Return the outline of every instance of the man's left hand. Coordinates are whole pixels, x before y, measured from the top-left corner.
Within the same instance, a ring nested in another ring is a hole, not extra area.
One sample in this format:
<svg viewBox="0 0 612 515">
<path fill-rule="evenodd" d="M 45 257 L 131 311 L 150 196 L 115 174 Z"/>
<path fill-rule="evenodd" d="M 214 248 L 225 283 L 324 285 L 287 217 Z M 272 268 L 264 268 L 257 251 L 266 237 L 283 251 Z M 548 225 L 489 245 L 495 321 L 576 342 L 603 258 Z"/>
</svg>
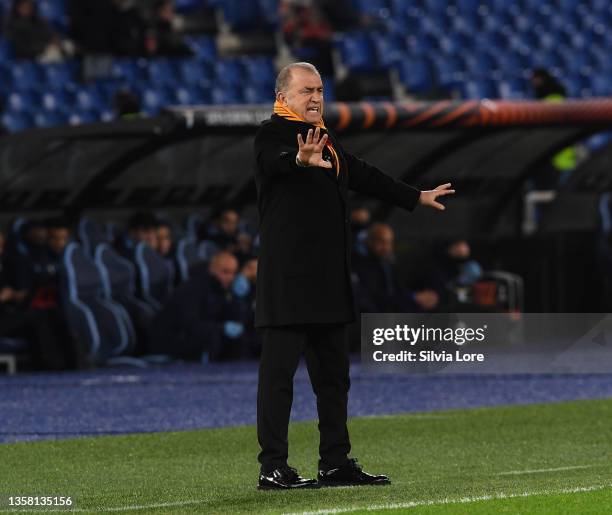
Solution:
<svg viewBox="0 0 612 515">
<path fill-rule="evenodd" d="M 437 187 L 433 190 L 421 191 L 419 199 L 419 204 L 433 207 L 439 210 L 444 210 L 445 206 L 436 200 L 439 197 L 455 193 L 455 189 L 451 189 L 451 183 L 447 183 Z"/>
</svg>

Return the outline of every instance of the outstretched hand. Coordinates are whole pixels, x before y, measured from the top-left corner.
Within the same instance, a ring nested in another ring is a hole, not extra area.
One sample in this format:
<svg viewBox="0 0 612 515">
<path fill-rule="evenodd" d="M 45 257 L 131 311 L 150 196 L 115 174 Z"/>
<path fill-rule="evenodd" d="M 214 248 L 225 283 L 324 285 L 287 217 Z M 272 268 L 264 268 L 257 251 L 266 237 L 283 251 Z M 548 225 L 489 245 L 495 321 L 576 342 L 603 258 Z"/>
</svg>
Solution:
<svg viewBox="0 0 612 515">
<path fill-rule="evenodd" d="M 299 132 L 297 136 L 298 146 L 298 150 L 297 157 L 298 161 L 306 166 L 313 166 L 327 168 L 332 168 L 332 163 L 323 159 L 322 153 L 328 138 L 327 133 L 320 137 L 320 129 L 317 127 L 314 131 L 310 129 L 307 134 L 305 143 L 303 140 L 302 136 Z"/>
<path fill-rule="evenodd" d="M 450 189 L 452 183 L 447 183 L 437 187 L 433 190 L 422 191 L 419 199 L 419 203 L 426 206 L 430 206 L 435 208 L 439 210 L 444 210 L 445 206 L 436 200 L 439 197 L 455 193 L 455 189 Z"/>
</svg>

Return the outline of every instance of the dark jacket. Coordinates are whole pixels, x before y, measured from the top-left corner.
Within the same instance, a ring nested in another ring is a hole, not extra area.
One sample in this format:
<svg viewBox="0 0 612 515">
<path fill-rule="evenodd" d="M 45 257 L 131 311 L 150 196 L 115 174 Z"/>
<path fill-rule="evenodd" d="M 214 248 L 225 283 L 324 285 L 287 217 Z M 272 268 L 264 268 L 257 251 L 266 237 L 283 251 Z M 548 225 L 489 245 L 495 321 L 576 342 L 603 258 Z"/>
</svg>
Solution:
<svg viewBox="0 0 612 515">
<path fill-rule="evenodd" d="M 224 336 L 224 323 L 228 321 L 244 322 L 248 316 L 244 305 L 232 296 L 231 292 L 224 290 L 222 286 L 208 271 L 206 265 L 201 265 L 193 270 L 189 280 L 180 285 L 160 312 L 156 315 L 150 328 L 149 343 L 149 352 L 166 354 L 185 359 L 200 359 L 202 352 L 208 352 L 211 360 L 223 359 L 231 351 L 242 351 L 242 341 L 230 341 L 232 349 L 227 348 L 228 341 Z"/>
<path fill-rule="evenodd" d="M 7 38 L 11 43 L 16 58 L 25 59 L 33 59 L 39 57 L 53 40 L 54 36 L 54 32 L 51 26 L 45 21 L 37 17 L 31 19 L 13 18 L 8 21 L 6 29 L 6 34 Z"/>
<path fill-rule="evenodd" d="M 318 323 L 348 323 L 355 319 L 350 277 L 351 241 L 347 199 L 349 189 L 373 196 L 412 211 L 418 202 L 419 191 L 402 182 L 394 180 L 373 166 L 344 151 L 334 133 L 328 133 L 340 160 L 340 173 L 337 179 L 335 170 L 316 167 L 298 167 L 296 162 L 298 130 L 305 139 L 310 124 L 286 120 L 274 114 L 271 119 L 263 122 L 255 137 L 254 144 L 261 246 L 259 255 L 255 322 L 257 327 Z M 330 158 L 329 151 L 325 149 L 323 158 Z"/>
</svg>

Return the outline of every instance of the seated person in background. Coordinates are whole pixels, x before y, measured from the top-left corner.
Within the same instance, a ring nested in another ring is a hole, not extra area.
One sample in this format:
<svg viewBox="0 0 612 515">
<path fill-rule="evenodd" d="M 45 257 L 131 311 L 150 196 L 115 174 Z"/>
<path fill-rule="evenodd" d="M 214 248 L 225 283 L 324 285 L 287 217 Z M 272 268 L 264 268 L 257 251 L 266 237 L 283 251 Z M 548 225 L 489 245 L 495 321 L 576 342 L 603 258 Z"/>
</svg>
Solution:
<svg viewBox="0 0 612 515">
<path fill-rule="evenodd" d="M 437 310 L 439 302 L 438 294 L 431 288 L 422 288 L 416 291 L 410 291 L 403 284 L 394 265 L 394 233 L 389 225 L 381 223 L 374 223 L 369 227 L 365 241 L 366 255 L 355 255 L 353 259 L 353 279 L 356 304 L 359 312 L 387 313 L 400 312 L 428 312 Z"/>
<path fill-rule="evenodd" d="M 144 242 L 153 249 L 157 250 L 158 246 L 157 232 L 158 220 L 156 216 L 150 212 L 145 211 L 141 212 L 136 212 L 129 217 L 127 224 L 127 234 L 117 242 L 117 249 L 119 253 L 128 258 L 132 259 L 135 248 L 138 243 Z"/>
<path fill-rule="evenodd" d="M 471 247 L 465 239 L 458 238 L 444 241 L 438 246 L 431 261 L 431 268 L 425 275 L 446 304 L 449 309 L 454 309 L 454 302 L 464 303 L 468 302 L 468 289 L 482 277 L 483 273 L 481 265 L 475 260 L 471 258 Z"/>
<path fill-rule="evenodd" d="M 226 250 L 232 253 L 236 248 L 237 244 L 238 230 L 240 219 L 238 212 L 234 209 L 229 207 L 223 207 L 213 212 L 210 223 L 200 228 L 199 239 L 208 241 L 215 245 L 218 250 Z"/>
<path fill-rule="evenodd" d="M 22 256 L 14 276 L 9 276 L 8 270 L 4 268 L 0 274 L 0 336 L 22 339 L 27 341 L 30 345 L 33 367 L 39 370 L 60 370 L 68 368 L 79 368 L 82 357 L 73 343 L 59 307 L 57 288 L 57 270 L 61 256 L 69 238 L 69 230 L 66 222 L 53 218 L 45 225 L 38 221 L 31 222 L 25 227 L 24 238 L 28 252 Z"/>
<path fill-rule="evenodd" d="M 135 57 L 148 55 L 148 48 L 152 43 L 152 38 L 147 36 L 147 29 L 146 24 L 140 9 L 133 0 L 111 0 L 112 5 L 110 15 L 108 18 L 108 30 L 110 37 L 110 48 L 113 55 Z"/>
<path fill-rule="evenodd" d="M 167 56 L 189 56 L 193 54 L 184 41 L 180 34 L 176 31 L 177 17 L 174 8 L 174 2 L 171 0 L 156 0 L 153 9 L 153 18 L 152 22 L 154 35 L 148 49 L 150 55 Z"/>
<path fill-rule="evenodd" d="M 36 6 L 33 0 L 13 0 L 6 26 L 6 36 L 12 45 L 15 57 L 22 59 L 35 59 L 47 63 L 60 61 L 74 53 L 73 45 L 68 41 L 62 41 L 51 25 L 39 17 Z"/>
<path fill-rule="evenodd" d="M 45 221 L 32 219 L 26 222 L 21 229 L 21 234 L 23 245 L 18 255 L 12 256 L 7 264 L 7 271 L 14 290 L 26 292 L 26 298 L 28 303 L 32 301 L 40 285 L 46 284 L 51 276 L 55 276 L 57 264 L 57 258 L 52 255 L 48 245 L 48 230 Z"/>
<path fill-rule="evenodd" d="M 157 245 L 157 249 L 159 253 L 162 257 L 171 259 L 174 254 L 174 244 L 171 226 L 170 227 L 170 223 L 164 220 L 159 220 L 156 232 Z"/>
<path fill-rule="evenodd" d="M 365 207 L 356 207 L 351 210 L 350 217 L 352 240 L 352 251 L 361 255 L 365 255 L 366 251 L 365 244 L 365 239 L 367 235 L 367 229 L 371 222 L 371 215 L 370 210 Z"/>
<path fill-rule="evenodd" d="M 298 56 L 300 60 L 306 60 L 316 66 L 322 76 L 332 76 L 334 72 L 332 53 L 333 30 L 323 11 L 314 3 L 304 3 L 285 0 L 280 3 L 280 11 L 282 23 L 282 32 L 286 43 L 291 49 L 293 54 Z"/>
<path fill-rule="evenodd" d="M 238 258 L 240 266 L 253 257 L 253 238 L 251 234 L 240 230 L 240 217 L 237 211 L 230 207 L 224 207 L 214 210 L 210 224 L 200 226 L 198 236 L 206 250 L 203 255 L 210 256 L 221 250 L 225 250 L 233 253 Z"/>
<path fill-rule="evenodd" d="M 214 256 L 208 265 L 201 265 L 194 268 L 189 280 L 178 286 L 169 301 L 155 317 L 151 326 L 149 338 L 149 353 L 164 354 L 183 359 L 209 361 L 216 361 L 248 357 L 248 351 L 244 337 L 245 327 L 248 317 L 244 304 L 231 290 L 238 271 L 238 261 L 231 253 L 223 251 Z"/>
<path fill-rule="evenodd" d="M 141 101 L 139 95 L 127 88 L 123 88 L 115 93 L 113 100 L 113 108 L 116 118 L 125 120 L 136 119 L 142 117 L 141 108 Z"/>
</svg>

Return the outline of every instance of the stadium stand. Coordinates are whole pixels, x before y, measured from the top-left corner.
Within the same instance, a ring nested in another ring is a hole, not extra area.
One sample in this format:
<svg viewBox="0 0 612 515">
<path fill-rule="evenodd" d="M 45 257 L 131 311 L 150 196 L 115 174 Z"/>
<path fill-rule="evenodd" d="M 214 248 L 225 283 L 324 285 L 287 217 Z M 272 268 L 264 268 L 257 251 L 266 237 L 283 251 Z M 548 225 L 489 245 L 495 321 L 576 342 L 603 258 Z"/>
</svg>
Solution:
<svg viewBox="0 0 612 515">
<path fill-rule="evenodd" d="M 612 44 L 609 27 L 612 22 L 612 6 L 604 0 L 543 2 L 532 0 L 515 2 L 458 0 L 451 1 L 379 0 L 372 2 L 357 0 L 342 3 L 361 22 L 336 30 L 332 36 L 334 75 L 326 77 L 326 84 L 340 84 L 348 76 L 351 80 L 351 96 L 357 91 L 366 98 L 401 100 L 407 97 L 474 99 L 479 98 L 524 99 L 533 97 L 529 70 L 544 67 L 563 82 L 570 98 L 611 95 L 612 89 L 610 52 Z M 177 15 L 189 31 L 180 35 L 191 56 L 161 57 L 143 51 L 143 56 L 93 56 L 87 48 L 81 46 L 77 57 L 46 63 L 15 58 L 13 45 L 4 32 L 0 40 L 0 98 L 4 107 L 2 123 L 11 132 L 37 127 L 105 121 L 113 117 L 113 94 L 126 87 L 141 98 L 143 115 L 156 115 L 168 105 L 268 103 L 272 96 L 275 59 L 291 56 L 291 48 L 279 37 L 271 49 L 253 42 L 252 34 L 281 32 L 280 1 L 187 0 L 174 2 Z M 71 5 L 63 0 L 42 0 L 36 3 L 40 16 L 65 38 L 80 38 L 71 27 Z M 327 1 L 311 3 L 327 25 L 332 17 L 325 18 Z M 11 0 L 1 0 L 5 23 L 10 16 Z M 91 75 L 92 59 L 102 61 L 101 69 Z M 232 37 L 243 43 L 234 48 L 224 42 Z M 307 59 L 306 46 L 293 55 Z M 371 85 L 373 75 L 378 77 L 377 87 Z"/>
</svg>

